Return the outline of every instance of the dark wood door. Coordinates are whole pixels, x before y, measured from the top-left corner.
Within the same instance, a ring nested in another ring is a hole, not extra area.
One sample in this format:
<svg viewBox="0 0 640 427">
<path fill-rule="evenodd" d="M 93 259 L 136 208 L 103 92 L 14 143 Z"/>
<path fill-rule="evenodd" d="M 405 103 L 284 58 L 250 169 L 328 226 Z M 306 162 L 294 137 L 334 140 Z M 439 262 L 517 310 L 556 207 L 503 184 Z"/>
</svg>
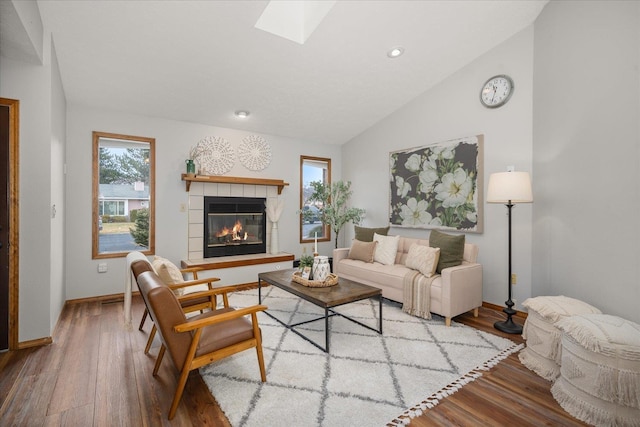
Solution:
<svg viewBox="0 0 640 427">
<path fill-rule="evenodd" d="M 0 351 L 5 350 L 9 348 L 9 239 L 9 198 L 10 194 L 9 187 L 9 148 L 10 144 L 9 137 L 10 122 L 9 107 L 5 105 L 0 105 Z"/>
</svg>

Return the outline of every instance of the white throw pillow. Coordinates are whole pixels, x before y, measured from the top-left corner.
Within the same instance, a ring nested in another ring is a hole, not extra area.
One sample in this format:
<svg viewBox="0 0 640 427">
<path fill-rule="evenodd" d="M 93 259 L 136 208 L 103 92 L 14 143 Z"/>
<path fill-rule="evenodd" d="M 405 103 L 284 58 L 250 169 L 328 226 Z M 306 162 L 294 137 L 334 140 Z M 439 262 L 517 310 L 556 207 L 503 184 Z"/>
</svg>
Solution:
<svg viewBox="0 0 640 427">
<path fill-rule="evenodd" d="M 153 260 L 152 265 L 154 269 L 157 273 L 159 277 L 165 284 L 170 285 L 179 284 L 184 283 L 184 279 L 180 270 L 175 264 L 168 260 L 159 256 L 155 256 Z M 178 295 L 183 295 L 184 291 L 183 287 L 173 291 Z"/>
<path fill-rule="evenodd" d="M 399 239 L 400 236 L 386 236 L 375 233 L 374 236 L 374 241 L 378 242 L 375 250 L 374 257 L 374 261 L 386 265 L 391 265 L 395 264 L 395 259 L 396 257 Z"/>
<path fill-rule="evenodd" d="M 409 268 L 417 270 L 426 277 L 432 277 L 435 273 L 439 258 L 440 252 L 440 248 L 434 248 L 414 243 L 410 246 L 407 257 L 404 264 Z"/>
</svg>

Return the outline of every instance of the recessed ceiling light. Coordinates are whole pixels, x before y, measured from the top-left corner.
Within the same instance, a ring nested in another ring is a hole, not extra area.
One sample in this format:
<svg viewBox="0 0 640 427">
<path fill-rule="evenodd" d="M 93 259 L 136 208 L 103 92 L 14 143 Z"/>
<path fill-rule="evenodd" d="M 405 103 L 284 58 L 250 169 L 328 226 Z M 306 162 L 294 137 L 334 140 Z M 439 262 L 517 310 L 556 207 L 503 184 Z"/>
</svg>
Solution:
<svg viewBox="0 0 640 427">
<path fill-rule="evenodd" d="M 387 52 L 387 56 L 390 58 L 396 58 L 400 56 L 404 53 L 404 48 L 399 46 L 391 49 Z"/>
<path fill-rule="evenodd" d="M 240 118 L 241 119 L 245 119 L 250 115 L 249 111 L 241 110 L 239 110 L 234 113 L 236 117 Z"/>
</svg>

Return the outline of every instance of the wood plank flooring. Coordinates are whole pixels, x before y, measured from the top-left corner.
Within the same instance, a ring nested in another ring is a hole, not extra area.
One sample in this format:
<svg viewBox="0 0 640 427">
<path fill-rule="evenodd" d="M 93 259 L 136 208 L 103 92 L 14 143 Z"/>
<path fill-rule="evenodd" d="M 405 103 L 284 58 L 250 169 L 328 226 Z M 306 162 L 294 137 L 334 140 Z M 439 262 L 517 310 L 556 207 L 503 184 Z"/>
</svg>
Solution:
<svg viewBox="0 0 640 427">
<path fill-rule="evenodd" d="M 66 305 L 53 337 L 53 344 L 43 347 L 0 353 L 0 426 L 230 426 L 201 377 L 194 371 L 190 376 L 174 421 L 167 421 L 167 413 L 175 390 L 177 374 L 168 359 L 164 361 L 156 379 L 151 374 L 159 346 L 154 346 L 147 356 L 143 352 L 151 325 L 148 320 L 143 333 L 136 329 L 144 308 L 140 297 L 133 297 L 134 329 L 130 334 L 122 328 L 122 303 L 85 302 Z M 411 422 L 411 427 L 436 426 L 585 426 L 561 409 L 550 394 L 550 384 L 521 365 L 516 355 L 511 355 L 493 369 Z M 522 337 L 504 334 L 492 328 L 494 321 L 503 319 L 503 314 L 483 307 L 477 319 L 468 313 L 453 320 L 522 343 Z M 366 426 L 366 413 L 362 423 Z"/>
</svg>

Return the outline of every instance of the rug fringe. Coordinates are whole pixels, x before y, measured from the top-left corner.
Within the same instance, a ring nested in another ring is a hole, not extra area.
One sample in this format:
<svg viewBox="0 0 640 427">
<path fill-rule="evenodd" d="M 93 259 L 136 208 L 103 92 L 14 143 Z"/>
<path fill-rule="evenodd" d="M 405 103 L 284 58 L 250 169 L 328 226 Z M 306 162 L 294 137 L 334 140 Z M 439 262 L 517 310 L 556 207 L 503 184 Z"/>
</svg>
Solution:
<svg viewBox="0 0 640 427">
<path fill-rule="evenodd" d="M 524 348 L 524 344 L 513 345 L 509 348 L 504 350 L 497 355 L 472 370 L 455 381 L 444 387 L 419 403 L 410 408 L 387 424 L 388 427 L 407 426 L 413 418 L 423 415 L 424 411 L 433 408 L 443 399 L 453 394 L 466 385 L 481 377 L 483 371 L 488 371 L 510 355 L 519 351 Z"/>
</svg>

